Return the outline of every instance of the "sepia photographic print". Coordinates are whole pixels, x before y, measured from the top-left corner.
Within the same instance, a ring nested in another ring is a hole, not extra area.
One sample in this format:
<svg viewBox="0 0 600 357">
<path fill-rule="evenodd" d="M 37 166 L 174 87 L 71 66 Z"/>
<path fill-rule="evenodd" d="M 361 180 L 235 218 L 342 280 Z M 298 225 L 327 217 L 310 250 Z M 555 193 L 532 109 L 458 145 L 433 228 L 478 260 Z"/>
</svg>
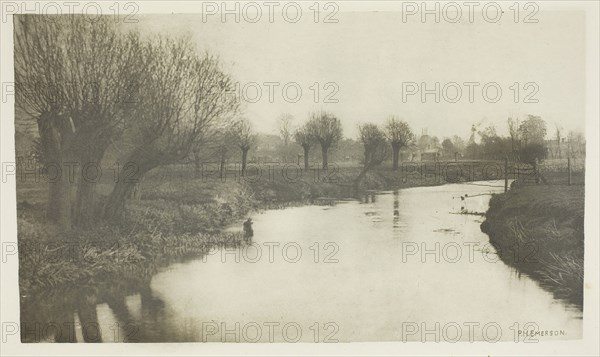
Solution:
<svg viewBox="0 0 600 357">
<path fill-rule="evenodd" d="M 59 355 L 526 355 L 598 356 L 598 85 L 599 3 L 595 1 L 458 1 L 159 1 L 85 2 L 2 1 L 2 75 L 1 352 L 2 356 Z"/>
</svg>

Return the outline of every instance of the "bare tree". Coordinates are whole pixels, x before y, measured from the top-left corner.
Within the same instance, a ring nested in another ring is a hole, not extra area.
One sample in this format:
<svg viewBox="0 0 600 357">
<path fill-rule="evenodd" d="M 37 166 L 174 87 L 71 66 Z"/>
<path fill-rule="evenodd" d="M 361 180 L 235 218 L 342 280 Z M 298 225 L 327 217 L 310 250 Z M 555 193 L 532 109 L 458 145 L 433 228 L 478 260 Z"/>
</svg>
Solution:
<svg viewBox="0 0 600 357">
<path fill-rule="evenodd" d="M 363 144 L 364 150 L 364 166 L 370 166 L 376 158 L 373 156 L 376 154 L 378 147 L 386 142 L 385 135 L 379 128 L 376 124 L 372 123 L 368 123 L 359 125 L 359 141 Z"/>
<path fill-rule="evenodd" d="M 562 129 L 556 123 L 556 134 L 555 132 L 556 145 L 557 145 L 555 154 L 557 158 L 561 159 L 562 158 L 561 145 L 561 141 Z"/>
<path fill-rule="evenodd" d="M 216 158 L 218 158 L 219 170 L 219 175 L 221 179 L 224 175 L 226 162 L 232 150 L 231 123 L 227 118 L 222 118 L 219 122 L 219 124 L 202 134 L 200 138 L 195 144 L 193 150 L 193 159 L 196 178 L 201 176 L 201 174 L 203 161 L 212 161 Z"/>
<path fill-rule="evenodd" d="M 288 146 L 289 142 L 292 137 L 293 133 L 292 124 L 293 126 L 293 116 L 286 113 L 281 115 L 278 119 L 279 132 L 282 140 L 283 140 L 285 146 Z"/>
<path fill-rule="evenodd" d="M 231 131 L 226 131 L 223 135 L 219 136 L 219 143 L 216 149 L 216 153 L 219 160 L 219 176 L 221 179 L 224 178 L 226 169 L 226 162 L 231 154 L 232 150 L 232 138 Z"/>
<path fill-rule="evenodd" d="M 310 131 L 307 124 L 306 124 L 294 131 L 294 138 L 295 142 L 303 148 L 304 160 L 304 166 L 305 170 L 309 170 L 309 153 L 310 149 L 314 144 L 315 140 Z"/>
<path fill-rule="evenodd" d="M 386 159 L 388 151 L 388 145 L 385 134 L 376 124 L 370 123 L 359 125 L 359 139 L 364 147 L 364 164 L 363 169 L 354 182 L 355 189 L 358 189 L 358 186 L 369 170 L 378 165 L 379 165 Z"/>
<path fill-rule="evenodd" d="M 208 155 L 212 158 L 217 158 L 219 167 L 219 178 L 225 178 L 226 166 L 227 161 L 232 154 L 236 146 L 233 131 L 232 123 L 228 123 L 228 127 L 224 127 L 217 131 L 212 135 L 212 140 L 210 140 Z"/>
<path fill-rule="evenodd" d="M 118 217 L 124 208 L 125 199 L 139 180 L 149 171 L 156 167 L 178 162 L 188 157 L 194 149 L 198 150 L 198 146 L 208 134 L 236 113 L 238 106 L 237 101 L 226 93 L 233 87 L 233 81 L 229 76 L 221 71 L 218 59 L 207 54 L 199 58 L 190 42 L 184 39 L 158 38 L 144 45 L 144 67 L 147 71 L 140 88 L 140 97 L 143 102 L 136 111 L 136 119 L 129 132 L 128 140 L 132 145 L 126 161 L 130 167 L 129 174 L 118 181 L 110 195 L 105 208 L 105 217 L 110 218 Z"/>
<path fill-rule="evenodd" d="M 110 17 L 100 17 L 93 21 L 78 15 L 55 16 L 51 21 L 45 16 L 21 15 L 15 17 L 15 75 L 17 91 L 17 106 L 37 121 L 40 149 L 46 165 L 56 172 L 56 179 L 50 181 L 47 216 L 50 220 L 61 224 L 63 228 L 85 224 L 94 214 L 94 193 L 97 176 L 86 170 L 93 166 L 98 167 L 103 156 L 111 141 L 122 133 L 125 119 L 136 108 L 136 102 L 127 99 L 126 94 L 135 90 L 142 68 L 139 61 L 140 41 L 137 35 L 121 31 Z M 67 165 L 78 167 L 83 175 L 67 175 Z M 75 201 L 71 200 L 71 186 L 77 186 Z M 72 182 L 73 176 L 78 178 Z"/>
<path fill-rule="evenodd" d="M 401 148 L 409 146 L 412 141 L 414 141 L 415 137 L 409 125 L 405 121 L 401 120 L 394 116 L 389 118 L 385 127 L 385 134 L 392 147 L 393 170 L 398 170 L 399 153 Z"/>
<path fill-rule="evenodd" d="M 232 130 L 232 135 L 236 144 L 240 149 L 242 154 L 241 173 L 242 177 L 246 175 L 247 156 L 248 152 L 253 145 L 255 144 L 256 138 L 251 125 L 247 119 L 241 119 L 234 123 Z"/>
<path fill-rule="evenodd" d="M 520 150 L 519 124 L 519 119 L 508 118 L 509 136 L 510 134 L 511 142 L 511 148 L 513 156 L 513 160 L 518 158 L 518 153 Z"/>
<path fill-rule="evenodd" d="M 322 168 L 326 170 L 328 167 L 328 150 L 342 138 L 343 133 L 340 120 L 332 114 L 322 111 L 312 113 L 307 124 L 310 133 L 320 145 L 322 150 Z"/>
<path fill-rule="evenodd" d="M 581 158 L 585 157 L 585 152 L 586 144 L 585 137 L 582 133 L 578 132 L 570 131 L 567 136 L 568 156 L 575 158 Z"/>
</svg>

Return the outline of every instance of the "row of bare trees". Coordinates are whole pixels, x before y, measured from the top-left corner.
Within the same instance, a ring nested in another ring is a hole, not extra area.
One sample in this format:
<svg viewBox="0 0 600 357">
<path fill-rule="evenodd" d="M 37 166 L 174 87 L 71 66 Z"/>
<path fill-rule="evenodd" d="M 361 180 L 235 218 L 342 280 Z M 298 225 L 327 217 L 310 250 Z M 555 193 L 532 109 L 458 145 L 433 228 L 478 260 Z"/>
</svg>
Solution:
<svg viewBox="0 0 600 357">
<path fill-rule="evenodd" d="M 226 94 L 233 88 L 233 80 L 221 70 L 218 59 L 208 54 L 199 55 L 189 40 L 158 37 L 145 39 L 135 32 L 126 32 L 110 19 L 101 17 L 92 23 L 79 16 L 58 16 L 51 21 L 34 15 L 15 16 L 15 62 L 16 104 L 29 117 L 16 120 L 34 120 L 39 134 L 38 157 L 42 158 L 46 171 L 54 170 L 49 186 L 47 217 L 65 228 L 90 224 L 93 217 L 115 218 L 121 215 L 126 200 L 139 180 L 153 168 L 178 162 L 192 153 L 199 154 L 216 145 L 211 143 L 223 127 L 230 127 L 238 112 L 239 104 L 235 98 Z M 85 168 L 98 167 L 110 145 L 115 145 L 128 164 L 127 173 L 116 182 L 106 202 L 102 206 L 95 202 L 95 180 L 89 178 Z M 65 174 L 68 167 L 80 168 L 82 174 L 73 176 Z"/>
<path fill-rule="evenodd" d="M 354 182 L 356 189 L 369 170 L 381 164 L 388 157 L 391 146 L 393 170 L 398 170 L 399 156 L 400 150 L 409 146 L 414 142 L 414 135 L 411 129 L 407 123 L 392 115 L 387 121 L 383 129 L 376 124 L 372 123 L 359 124 L 359 141 L 363 144 L 364 150 L 364 165 L 362 170 Z"/>
<path fill-rule="evenodd" d="M 304 165 L 307 170 L 309 166 L 308 157 L 311 147 L 317 143 L 320 145 L 322 154 L 322 169 L 328 169 L 328 155 L 330 148 L 336 145 L 339 140 L 343 138 L 343 132 L 340 120 L 334 114 L 323 111 L 311 113 L 307 122 L 305 123 L 294 132 L 294 141 L 303 148 L 304 154 Z"/>
<path fill-rule="evenodd" d="M 414 135 L 408 124 L 395 116 L 391 116 L 383 129 L 373 123 L 359 124 L 359 139 L 364 147 L 364 166 L 369 169 L 380 164 L 386 159 L 389 151 L 387 146 L 391 146 L 394 170 L 398 170 L 399 154 L 401 149 L 409 146 L 414 140 Z M 322 155 L 322 169 L 328 169 L 328 152 L 342 137 L 342 127 L 339 119 L 333 114 L 322 111 L 310 114 L 309 120 L 293 132 L 294 141 L 304 149 L 304 166 L 307 170 L 309 165 L 308 159 L 310 150 L 316 143 L 320 144 Z"/>
<path fill-rule="evenodd" d="M 245 176 L 246 172 L 249 151 L 257 145 L 257 136 L 251 124 L 248 119 L 242 117 L 231 121 L 223 121 L 216 131 L 210 133 L 209 137 L 194 148 L 192 157 L 193 159 L 197 177 L 200 177 L 202 172 L 202 164 L 205 162 L 214 162 L 216 158 L 219 167 L 219 178 L 225 177 L 228 159 L 236 154 L 240 154 L 241 158 L 241 176 Z"/>
</svg>

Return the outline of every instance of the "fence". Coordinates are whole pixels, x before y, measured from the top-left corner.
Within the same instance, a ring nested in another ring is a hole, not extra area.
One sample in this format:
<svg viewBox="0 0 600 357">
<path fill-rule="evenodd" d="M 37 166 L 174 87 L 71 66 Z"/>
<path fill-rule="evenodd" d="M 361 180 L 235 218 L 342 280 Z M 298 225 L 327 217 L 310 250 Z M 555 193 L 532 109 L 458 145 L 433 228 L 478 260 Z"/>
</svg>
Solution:
<svg viewBox="0 0 600 357">
<path fill-rule="evenodd" d="M 533 165 L 515 162 L 511 163 L 508 159 L 504 159 L 504 177 L 505 193 L 508 188 L 508 180 L 513 179 L 524 184 L 533 183 L 537 184 L 566 185 L 580 185 L 584 184 L 585 178 L 585 159 L 581 158 L 567 158 L 563 159 L 555 159 L 547 160 L 537 165 L 537 171 Z"/>
</svg>

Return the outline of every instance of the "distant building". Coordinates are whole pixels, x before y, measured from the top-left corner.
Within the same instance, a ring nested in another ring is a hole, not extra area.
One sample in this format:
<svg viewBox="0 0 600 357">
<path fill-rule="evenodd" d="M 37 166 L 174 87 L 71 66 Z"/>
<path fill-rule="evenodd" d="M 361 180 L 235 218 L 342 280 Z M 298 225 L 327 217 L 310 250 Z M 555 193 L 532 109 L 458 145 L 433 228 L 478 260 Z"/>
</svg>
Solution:
<svg viewBox="0 0 600 357">
<path fill-rule="evenodd" d="M 420 160 L 423 161 L 437 161 L 441 158 L 442 154 L 442 153 L 441 149 L 428 149 L 421 152 L 420 153 Z"/>
</svg>

